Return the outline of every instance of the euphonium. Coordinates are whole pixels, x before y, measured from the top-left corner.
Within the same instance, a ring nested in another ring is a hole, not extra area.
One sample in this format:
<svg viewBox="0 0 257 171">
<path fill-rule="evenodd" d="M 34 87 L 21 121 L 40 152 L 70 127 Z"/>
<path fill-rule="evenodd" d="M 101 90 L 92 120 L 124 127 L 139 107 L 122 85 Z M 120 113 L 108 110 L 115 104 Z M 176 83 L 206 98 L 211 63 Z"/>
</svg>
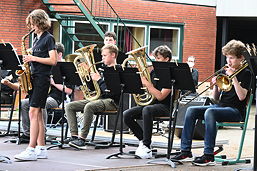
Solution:
<svg viewBox="0 0 257 171">
<path fill-rule="evenodd" d="M 136 49 L 126 53 L 126 55 L 128 55 L 132 56 L 127 58 L 123 61 L 122 66 L 124 68 L 127 62 L 131 61 L 135 61 L 135 62 L 140 74 L 147 79 L 147 81 L 151 82 L 151 79 L 150 74 L 148 70 L 146 61 L 145 50 L 146 47 L 143 47 Z M 151 94 L 149 92 L 146 88 L 143 89 L 145 90 L 144 94 L 133 94 L 134 99 L 137 105 L 144 106 L 151 104 L 155 99 L 155 97 Z"/>
<path fill-rule="evenodd" d="M 85 98 L 86 99 L 90 101 L 98 99 L 101 94 L 101 91 L 97 81 L 92 80 L 90 73 L 97 73 L 96 64 L 94 60 L 93 51 L 93 50 L 96 45 L 97 44 L 93 44 L 79 49 L 74 52 L 80 53 L 74 60 L 73 62 L 76 68 L 82 83 L 82 85 L 80 88 Z M 92 81 L 94 87 L 95 88 L 91 90 L 92 86 L 90 88 L 90 82 Z M 83 64 L 83 63 L 87 65 L 86 66 L 84 65 Z"/>
<path fill-rule="evenodd" d="M 20 85 L 23 90 L 23 91 L 28 93 L 31 89 L 32 91 L 31 74 L 30 67 L 28 62 L 27 62 L 22 65 L 22 69 L 16 71 L 16 75 L 20 77 L 18 78 Z M 30 55 L 30 54 L 26 48 L 25 43 L 25 39 L 35 30 L 33 30 L 31 31 L 22 37 L 22 55 Z"/>
</svg>

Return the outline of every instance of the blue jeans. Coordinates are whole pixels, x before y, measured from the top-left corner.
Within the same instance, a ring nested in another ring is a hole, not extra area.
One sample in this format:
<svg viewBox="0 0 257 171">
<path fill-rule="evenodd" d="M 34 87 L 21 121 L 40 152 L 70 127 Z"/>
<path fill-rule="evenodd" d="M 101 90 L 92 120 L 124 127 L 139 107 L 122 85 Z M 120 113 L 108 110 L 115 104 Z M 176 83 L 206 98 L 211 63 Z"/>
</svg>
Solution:
<svg viewBox="0 0 257 171">
<path fill-rule="evenodd" d="M 195 125 L 197 119 L 204 120 L 205 124 L 204 148 L 204 154 L 213 154 L 215 145 L 216 134 L 217 130 L 216 126 L 216 122 L 235 121 L 241 121 L 242 117 L 238 109 L 229 107 L 222 107 L 218 105 L 212 105 L 210 106 L 192 106 L 188 108 L 185 115 L 184 126 L 182 133 L 181 142 L 181 150 L 184 151 L 191 151 L 192 139 L 193 134 Z"/>
</svg>

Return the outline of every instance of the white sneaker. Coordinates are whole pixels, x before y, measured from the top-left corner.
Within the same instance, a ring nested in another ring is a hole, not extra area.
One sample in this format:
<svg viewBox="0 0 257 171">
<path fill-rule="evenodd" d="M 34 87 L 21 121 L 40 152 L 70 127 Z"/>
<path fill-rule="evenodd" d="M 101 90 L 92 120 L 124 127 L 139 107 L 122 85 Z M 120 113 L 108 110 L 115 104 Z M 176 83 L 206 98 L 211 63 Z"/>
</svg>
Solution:
<svg viewBox="0 0 257 171">
<path fill-rule="evenodd" d="M 138 142 L 140 143 L 139 144 L 137 149 L 136 150 L 135 154 L 137 154 L 141 149 L 143 145 L 144 145 L 142 140 Z"/>
<path fill-rule="evenodd" d="M 37 158 L 38 159 L 47 159 L 48 158 L 47 149 L 45 146 L 36 146 L 35 151 Z"/>
<path fill-rule="evenodd" d="M 152 150 L 147 147 L 148 146 L 143 145 L 139 148 L 138 148 L 135 154 L 136 155 L 140 157 L 142 159 L 147 159 L 152 158 Z"/>
<path fill-rule="evenodd" d="M 37 155 L 36 157 L 35 149 L 31 147 L 27 147 L 25 151 L 21 152 L 21 153 L 14 156 L 15 159 L 26 161 L 33 161 L 37 160 Z"/>
</svg>

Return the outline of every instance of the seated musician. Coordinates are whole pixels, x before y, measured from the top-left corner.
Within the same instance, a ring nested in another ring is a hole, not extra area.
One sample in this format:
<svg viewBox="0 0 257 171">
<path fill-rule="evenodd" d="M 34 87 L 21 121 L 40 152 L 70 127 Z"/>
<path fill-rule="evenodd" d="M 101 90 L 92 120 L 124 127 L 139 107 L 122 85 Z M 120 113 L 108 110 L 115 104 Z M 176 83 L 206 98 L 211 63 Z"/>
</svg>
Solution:
<svg viewBox="0 0 257 171">
<path fill-rule="evenodd" d="M 153 104 L 145 106 L 136 106 L 124 111 L 123 116 L 124 114 L 124 120 L 125 124 L 129 127 L 137 138 L 138 138 L 139 142 L 138 148 L 136 150 L 135 154 L 143 159 L 152 157 L 151 145 L 151 141 L 153 125 L 153 118 L 156 116 L 169 116 L 170 95 L 171 89 L 161 88 L 157 81 L 154 80 L 155 74 L 154 70 L 152 70 L 150 76 L 151 74 L 151 78 L 152 84 L 143 77 L 141 77 L 142 83 L 148 90 L 150 93 L 156 97 L 156 99 Z M 169 62 L 172 57 L 172 53 L 170 49 L 165 45 L 154 48 L 153 55 L 157 61 Z M 143 130 L 136 120 L 141 118 L 143 119 Z"/>
<path fill-rule="evenodd" d="M 193 160 L 193 164 L 200 166 L 215 165 L 214 156 L 214 151 L 216 135 L 216 122 L 234 122 L 241 121 L 245 114 L 246 108 L 247 99 L 247 95 L 251 85 L 251 73 L 249 69 L 245 68 L 235 76 L 232 80 L 232 89 L 228 91 L 222 91 L 221 88 L 216 85 L 216 76 L 212 78 L 212 83 L 215 84 L 212 91 L 214 100 L 218 100 L 219 98 L 219 103 L 214 105 L 206 106 L 192 106 L 188 108 L 185 115 L 184 126 L 182 133 L 181 142 L 181 153 L 172 158 L 174 160 L 178 160 L 182 161 L 184 160 L 193 159 L 191 150 L 192 146 L 192 140 L 193 132 L 196 120 L 199 119 L 204 120 L 205 124 L 204 149 L 204 154 L 200 157 L 198 157 Z M 227 65 L 224 69 L 225 74 L 229 76 L 235 72 L 242 67 L 242 62 L 244 59 L 243 52 L 245 49 L 245 45 L 240 41 L 235 40 L 231 40 L 222 48 L 222 52 L 224 56 L 226 56 Z"/>
<path fill-rule="evenodd" d="M 117 38 L 116 33 L 111 31 L 107 31 L 106 33 L 105 31 L 104 38 L 104 45 L 109 44 L 117 45 L 116 44 L 116 42 Z M 127 56 L 126 54 L 125 56 L 125 53 L 121 51 L 119 51 L 117 56 L 116 63 L 118 64 L 122 64 L 125 58 L 126 60 Z M 93 53 L 94 53 L 95 62 L 98 62 L 102 60 L 102 58 L 101 53 L 96 50 L 98 49 L 94 49 Z"/>
<path fill-rule="evenodd" d="M 42 114 L 44 119 L 45 127 L 47 123 L 47 109 L 54 108 L 58 108 L 62 101 L 62 95 L 63 85 L 61 84 L 55 84 L 55 83 L 52 77 L 50 80 L 50 91 L 47 98 L 46 102 L 46 106 Z M 30 128 L 29 109 L 29 98 L 27 98 L 21 100 L 21 117 L 22 123 L 23 133 L 20 138 L 20 143 L 28 143 L 30 138 Z M 64 51 L 64 47 L 62 43 L 56 42 L 56 46 L 57 54 L 58 61 L 61 61 Z M 7 80 L 6 80 L 4 84 L 12 88 L 13 89 L 18 90 L 19 86 L 19 84 L 17 83 L 12 83 Z M 65 92 L 66 94 L 70 94 L 72 93 L 72 89 L 69 87 L 65 87 Z"/>
<path fill-rule="evenodd" d="M 6 70 L 2 70 L 1 73 L 1 99 L 0 103 L 3 104 L 11 104 L 13 100 L 13 94 L 14 90 L 6 85 L 5 86 L 5 82 L 8 80 L 10 82 L 14 82 L 15 80 L 11 74 L 11 72 Z"/>
<path fill-rule="evenodd" d="M 106 89 L 106 85 L 102 76 L 98 73 L 91 73 L 91 78 L 97 82 L 101 90 L 101 95 L 99 99 L 90 101 L 86 99 L 84 100 L 74 101 L 67 104 L 65 108 L 65 112 L 67 116 L 68 124 L 70 128 L 71 137 L 63 141 L 71 146 L 84 149 L 86 144 L 85 145 L 85 141 L 89 132 L 91 124 L 93 120 L 93 117 L 95 113 L 101 112 L 109 110 L 109 111 L 113 111 L 117 110 L 117 107 L 119 102 L 120 94 L 113 94 L 105 91 Z M 118 49 L 116 45 L 108 44 L 103 46 L 101 50 L 102 52 L 102 59 L 104 63 L 107 67 L 111 67 L 116 65 L 116 60 L 118 52 Z M 77 121 L 76 112 L 80 112 L 83 111 L 83 121 L 81 127 L 81 132 L 79 136 L 78 132 L 78 125 Z"/>
</svg>

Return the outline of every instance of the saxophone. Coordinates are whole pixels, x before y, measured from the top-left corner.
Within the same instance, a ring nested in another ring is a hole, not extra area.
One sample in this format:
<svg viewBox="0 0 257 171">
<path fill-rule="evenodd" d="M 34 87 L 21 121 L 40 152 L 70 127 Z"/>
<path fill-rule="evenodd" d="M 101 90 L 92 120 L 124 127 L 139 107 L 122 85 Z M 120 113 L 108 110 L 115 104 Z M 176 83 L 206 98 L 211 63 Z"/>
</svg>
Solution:
<svg viewBox="0 0 257 171">
<path fill-rule="evenodd" d="M 16 75 L 19 77 L 18 80 L 22 89 L 23 89 L 23 91 L 28 93 L 31 89 L 32 91 L 31 74 L 29 63 L 27 63 L 27 62 L 22 65 L 22 69 L 16 71 Z M 31 31 L 22 37 L 22 55 L 27 55 L 31 54 L 27 51 L 25 44 L 25 39 L 35 30 L 33 30 Z"/>
<path fill-rule="evenodd" d="M 140 74 L 146 78 L 147 80 L 147 81 L 151 82 L 151 77 L 148 69 L 147 66 L 146 60 L 145 51 L 146 46 L 139 48 L 126 53 L 126 55 L 127 55 L 131 56 L 127 58 L 123 61 L 122 66 L 124 68 L 128 61 L 134 61 L 135 62 Z M 148 90 L 144 87 L 144 94 L 133 94 L 134 99 L 136 104 L 137 104 L 140 106 L 145 106 L 153 103 L 155 99 L 155 97 L 151 94 L 150 94 Z"/>
<path fill-rule="evenodd" d="M 82 91 L 85 98 L 86 99 L 90 101 L 95 100 L 99 98 L 101 94 L 101 90 L 97 82 L 97 81 L 92 80 L 91 75 L 90 77 L 90 73 L 97 73 L 96 64 L 100 63 L 101 62 L 95 63 L 93 54 L 93 50 L 96 45 L 97 44 L 91 44 L 93 45 L 86 46 L 75 51 L 75 52 L 80 53 L 74 60 L 73 62 L 76 68 L 78 74 L 82 83 L 82 86 L 80 86 L 81 91 Z M 94 87 L 91 91 L 90 86 L 91 80 L 92 82 Z M 83 63 L 86 64 L 87 67 L 84 66 Z"/>
</svg>

